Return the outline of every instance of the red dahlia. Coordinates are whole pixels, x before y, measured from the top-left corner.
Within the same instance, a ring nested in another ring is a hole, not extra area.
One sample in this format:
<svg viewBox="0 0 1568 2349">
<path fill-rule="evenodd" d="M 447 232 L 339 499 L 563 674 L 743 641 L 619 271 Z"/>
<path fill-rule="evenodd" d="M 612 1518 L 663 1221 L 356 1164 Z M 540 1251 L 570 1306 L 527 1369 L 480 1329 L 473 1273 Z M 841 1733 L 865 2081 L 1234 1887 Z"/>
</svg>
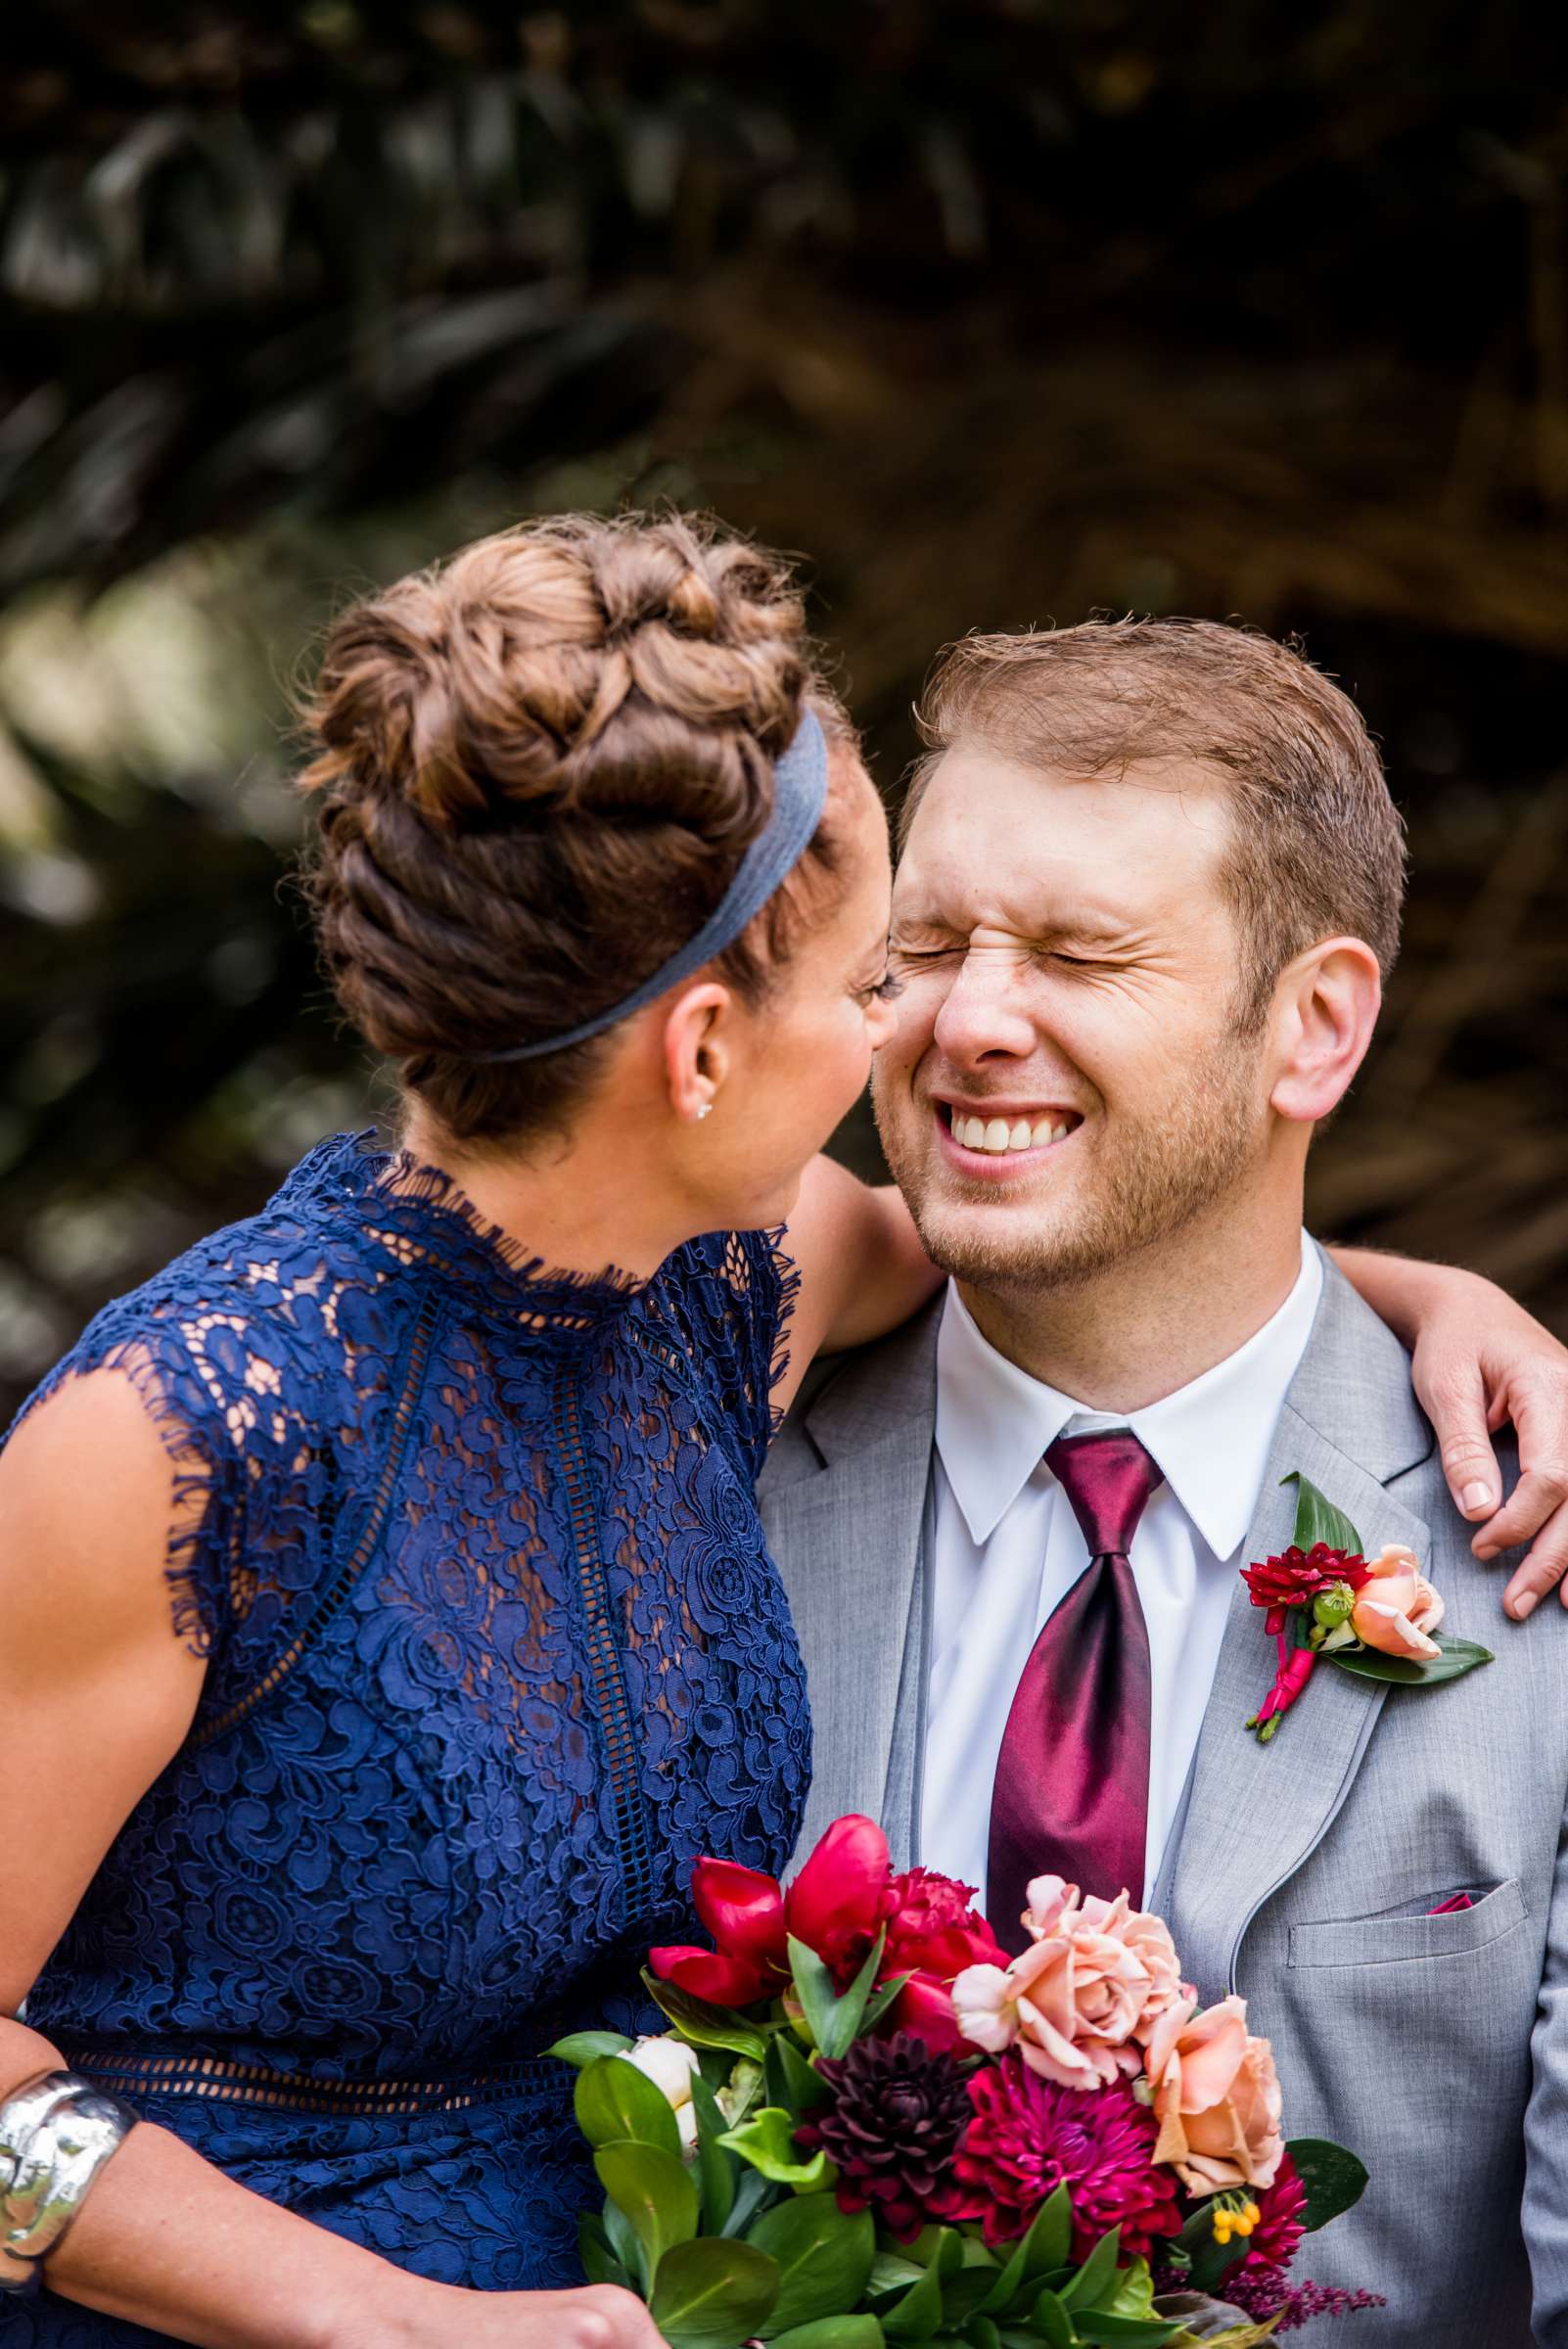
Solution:
<svg viewBox="0 0 1568 2349">
<path fill-rule="evenodd" d="M 1070 2090 L 1038 2078 L 1014 2056 L 972 2076 L 968 2090 L 973 2116 L 955 2166 L 958 2179 L 984 2199 L 984 2233 L 991 2246 L 1022 2235 L 1049 2195 L 1063 2183 L 1069 2189 L 1074 2221 L 1073 2256 L 1081 2260 L 1111 2228 L 1121 2226 L 1123 2250 L 1130 2255 L 1150 2254 L 1157 2239 L 1179 2233 L 1176 2182 L 1169 2171 L 1156 2166 L 1153 2156 L 1158 2130 L 1153 2113 L 1135 2100 L 1130 2083 L 1121 2078 L 1102 2090 Z"/>
<path fill-rule="evenodd" d="M 1248 2238 L 1245 2270 L 1287 2269 L 1306 2234 L 1307 2190 L 1287 2150 L 1282 2158 L 1272 2186 L 1256 2193 L 1260 2217 Z"/>
<path fill-rule="evenodd" d="M 839 2169 L 839 2207 L 852 2212 L 870 2206 L 894 2234 L 910 2240 L 928 2221 L 948 2222 L 981 2215 L 978 2201 L 954 2181 L 953 2160 L 971 2118 L 965 2071 L 945 2055 L 934 2052 L 912 2032 L 899 2032 L 888 2041 L 861 2040 L 840 2060 L 819 2060 L 817 2069 L 833 2093 L 832 2101 L 810 2112 L 796 2133 L 796 2142 L 807 2150 L 823 2149 Z"/>
<path fill-rule="evenodd" d="M 1343 1581 L 1358 1590 L 1371 1578 L 1363 1557 L 1316 1543 L 1308 1552 L 1295 1545 L 1262 1563 L 1255 1563 L 1241 1569 L 1254 1604 L 1270 1609 L 1266 1631 L 1274 1635 L 1282 1627 L 1285 1610 L 1310 1604 L 1320 1592 Z"/>
</svg>

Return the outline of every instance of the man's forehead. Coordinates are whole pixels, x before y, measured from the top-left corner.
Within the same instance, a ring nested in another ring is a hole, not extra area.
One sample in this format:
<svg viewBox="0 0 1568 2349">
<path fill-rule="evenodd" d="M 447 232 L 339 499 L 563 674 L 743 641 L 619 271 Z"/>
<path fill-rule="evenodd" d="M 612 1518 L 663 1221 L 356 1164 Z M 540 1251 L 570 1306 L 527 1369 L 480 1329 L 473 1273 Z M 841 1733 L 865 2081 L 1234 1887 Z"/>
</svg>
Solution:
<svg viewBox="0 0 1568 2349">
<path fill-rule="evenodd" d="M 1183 893 L 1213 872 L 1229 833 L 1224 779 L 1191 759 L 1144 760 L 1097 775 L 1036 767 L 984 747 L 964 745 L 948 750 L 931 771 L 910 824 L 896 886 L 896 906 L 927 895 L 977 897 L 997 910 L 1021 913 L 1064 892 L 1113 914 L 1129 914 Z"/>
</svg>

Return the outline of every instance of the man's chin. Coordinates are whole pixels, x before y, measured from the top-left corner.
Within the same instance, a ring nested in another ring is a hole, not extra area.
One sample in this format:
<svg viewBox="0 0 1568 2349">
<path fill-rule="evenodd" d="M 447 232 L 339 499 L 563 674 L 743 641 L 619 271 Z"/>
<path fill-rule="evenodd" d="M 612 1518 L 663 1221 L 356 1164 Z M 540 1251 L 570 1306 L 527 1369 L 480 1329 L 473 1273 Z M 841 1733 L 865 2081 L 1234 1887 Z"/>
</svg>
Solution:
<svg viewBox="0 0 1568 2349">
<path fill-rule="evenodd" d="M 1065 1225 L 1059 1212 L 1047 1217 L 1038 1201 L 974 1203 L 929 1194 L 908 1200 L 921 1240 L 932 1261 L 952 1277 L 977 1285 L 1046 1285 L 1082 1278 L 1096 1268 L 1093 1249 L 1085 1250 L 1081 1235 Z"/>
</svg>

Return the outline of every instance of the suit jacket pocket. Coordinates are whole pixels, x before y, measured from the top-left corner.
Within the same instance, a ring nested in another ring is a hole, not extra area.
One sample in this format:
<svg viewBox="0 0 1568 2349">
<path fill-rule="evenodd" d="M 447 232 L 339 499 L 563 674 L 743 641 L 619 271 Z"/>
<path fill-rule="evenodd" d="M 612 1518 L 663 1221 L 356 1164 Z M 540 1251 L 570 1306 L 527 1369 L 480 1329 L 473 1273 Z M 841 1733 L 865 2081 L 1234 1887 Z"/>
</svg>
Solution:
<svg viewBox="0 0 1568 2349">
<path fill-rule="evenodd" d="M 1290 1927 L 1288 1963 L 1291 1968 L 1380 1965 L 1404 1961 L 1468 1956 L 1518 1930 L 1528 1914 L 1520 1884 L 1511 1878 L 1497 1885 L 1470 1909 L 1446 1914 L 1372 1916 L 1300 1923 Z"/>
</svg>

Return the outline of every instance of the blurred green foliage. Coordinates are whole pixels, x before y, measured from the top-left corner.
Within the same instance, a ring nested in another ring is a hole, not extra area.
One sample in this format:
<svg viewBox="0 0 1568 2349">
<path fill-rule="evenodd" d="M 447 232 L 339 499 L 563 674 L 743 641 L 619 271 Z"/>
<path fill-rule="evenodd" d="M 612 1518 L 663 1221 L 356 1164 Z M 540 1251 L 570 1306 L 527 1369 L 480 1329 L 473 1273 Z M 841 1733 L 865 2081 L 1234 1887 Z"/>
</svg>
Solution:
<svg viewBox="0 0 1568 2349">
<path fill-rule="evenodd" d="M 1336 1226 L 1482 1262 L 1568 1319 L 1568 972 L 1559 912 L 1568 871 L 1561 715 L 1568 650 L 1568 84 L 1555 24 L 1528 6 L 1219 4 L 1198 18 L 1168 0 L 840 1 L 647 0 L 552 12 L 450 0 L 258 5 L 12 0 L 0 86 L 0 1400 L 14 1399 L 91 1308 L 208 1223 L 246 1211 L 315 1133 L 387 1105 L 327 1013 L 284 872 L 298 820 L 287 790 L 289 691 L 326 614 L 347 594 L 530 510 L 633 497 L 701 500 L 812 557 L 821 618 L 891 788 L 909 746 L 906 709 L 932 648 L 967 626 L 1076 619 L 1091 607 L 1202 610 L 1304 631 L 1383 732 L 1416 850 L 1410 943 L 1378 1062 L 1319 1155 L 1318 1213 Z"/>
</svg>

